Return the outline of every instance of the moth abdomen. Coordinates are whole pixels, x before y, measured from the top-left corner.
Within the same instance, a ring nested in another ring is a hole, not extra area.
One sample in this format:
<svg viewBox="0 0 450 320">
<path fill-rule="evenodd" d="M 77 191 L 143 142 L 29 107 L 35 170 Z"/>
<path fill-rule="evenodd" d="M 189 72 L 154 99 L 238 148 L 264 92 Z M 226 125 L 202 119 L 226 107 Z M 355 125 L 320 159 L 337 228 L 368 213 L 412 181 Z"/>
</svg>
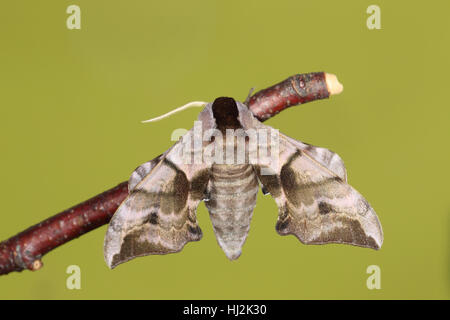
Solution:
<svg viewBox="0 0 450 320">
<path fill-rule="evenodd" d="M 212 166 L 211 177 L 208 187 L 209 201 L 204 203 L 208 209 L 217 241 L 229 259 L 232 260 L 236 259 L 240 256 L 242 247 L 247 237 L 253 210 L 256 204 L 256 199 L 259 186 L 258 181 L 252 166 L 247 164 L 237 165 L 230 165 L 216 164 Z"/>
</svg>

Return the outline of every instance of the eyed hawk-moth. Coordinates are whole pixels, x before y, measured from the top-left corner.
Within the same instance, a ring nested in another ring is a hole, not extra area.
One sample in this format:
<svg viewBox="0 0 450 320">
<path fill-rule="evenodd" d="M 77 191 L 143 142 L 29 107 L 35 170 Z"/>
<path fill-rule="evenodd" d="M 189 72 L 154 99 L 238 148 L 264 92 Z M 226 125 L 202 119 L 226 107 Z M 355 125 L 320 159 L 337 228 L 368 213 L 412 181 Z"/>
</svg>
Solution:
<svg viewBox="0 0 450 320">
<path fill-rule="evenodd" d="M 209 212 L 217 242 L 231 261 L 238 258 L 248 234 L 259 188 L 274 198 L 279 209 L 276 231 L 281 235 L 293 234 L 304 244 L 340 243 L 376 249 L 382 246 L 383 234 L 380 222 L 371 206 L 358 192 L 347 183 L 347 176 L 343 161 L 337 154 L 327 149 L 313 146 L 290 138 L 257 120 L 247 106 L 231 98 L 221 97 L 205 106 L 198 119 L 203 131 L 218 132 L 225 135 L 229 130 L 242 132 L 223 142 L 215 134 L 206 139 L 198 136 L 193 128 L 163 154 L 137 168 L 132 174 L 129 183 L 129 193 L 112 218 L 105 237 L 104 254 L 107 265 L 111 268 L 136 257 L 154 254 L 178 253 L 188 242 L 201 240 L 202 234 L 196 216 L 196 208 L 203 200 Z M 214 157 L 207 162 L 202 155 L 205 151 L 216 156 L 228 148 L 237 152 L 242 140 L 244 156 L 238 162 L 233 155 L 232 161 Z M 277 133 L 276 146 L 258 137 L 252 140 L 247 137 L 249 131 Z M 269 158 L 260 156 L 262 146 L 268 149 Z M 256 141 L 256 148 L 251 142 Z"/>
</svg>

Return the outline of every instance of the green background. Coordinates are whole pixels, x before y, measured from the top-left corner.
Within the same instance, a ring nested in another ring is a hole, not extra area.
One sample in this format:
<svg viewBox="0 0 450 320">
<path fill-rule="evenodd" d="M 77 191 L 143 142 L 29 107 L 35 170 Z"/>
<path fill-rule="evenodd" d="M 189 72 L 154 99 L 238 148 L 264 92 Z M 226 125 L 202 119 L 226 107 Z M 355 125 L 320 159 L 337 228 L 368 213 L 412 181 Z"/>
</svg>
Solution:
<svg viewBox="0 0 450 320">
<path fill-rule="evenodd" d="M 198 216 L 204 235 L 202 241 L 188 244 L 181 253 L 135 259 L 111 271 L 104 262 L 102 249 L 106 225 L 55 250 L 43 258 L 44 268 L 37 272 L 24 271 L 0 277 L 0 298 L 78 299 L 83 298 L 201 299 L 333 299 L 450 298 L 450 270 L 449 129 L 450 109 L 448 105 L 449 1 L 373 1 L 105 1 L 4 1 L 0 9 L 1 207 L 0 238 L 5 239 L 33 224 L 126 180 L 135 167 L 171 147 L 170 135 L 175 128 L 190 128 L 200 109 L 191 109 L 160 122 L 143 125 L 140 121 L 160 114 L 193 100 L 210 101 L 223 94 L 244 101 L 250 87 L 260 90 L 297 73 L 324 71 L 337 74 L 345 89 L 341 95 L 287 110 L 265 123 L 296 139 L 334 150 L 345 160 L 351 184 L 367 198 L 377 212 L 384 230 L 385 240 L 381 251 L 341 245 L 304 246 L 293 236 L 281 237 L 274 230 L 278 209 L 272 199 L 259 194 L 249 236 L 241 257 L 235 262 L 228 261 L 216 242 L 204 203 L 199 206 Z M 66 9 L 71 3 L 81 6 L 82 30 L 67 30 Z M 68 290 L 66 268 L 73 264 L 81 266 L 82 290 Z M 366 7 L 377 3 L 381 8 L 381 30 L 368 30 Z M 366 268 L 373 264 L 381 267 L 381 290 L 368 290 Z"/>
</svg>

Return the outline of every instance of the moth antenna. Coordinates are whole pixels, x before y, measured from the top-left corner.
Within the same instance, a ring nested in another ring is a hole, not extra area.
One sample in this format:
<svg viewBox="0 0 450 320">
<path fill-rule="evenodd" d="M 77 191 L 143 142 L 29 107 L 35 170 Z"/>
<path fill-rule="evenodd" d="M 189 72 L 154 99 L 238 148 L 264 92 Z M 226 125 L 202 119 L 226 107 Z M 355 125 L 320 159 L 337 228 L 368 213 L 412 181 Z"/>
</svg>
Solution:
<svg viewBox="0 0 450 320">
<path fill-rule="evenodd" d="M 176 113 L 187 109 L 193 107 L 202 107 L 206 105 L 208 103 L 206 102 L 198 101 L 194 101 L 188 103 L 169 112 L 160 116 L 150 119 L 143 121 L 140 122 L 145 123 L 146 123 L 158 121 L 168 117 Z"/>
<path fill-rule="evenodd" d="M 244 100 L 244 104 L 248 106 L 250 99 L 252 94 L 255 89 L 255 87 L 252 87 L 249 91 L 248 95 L 245 101 Z"/>
</svg>

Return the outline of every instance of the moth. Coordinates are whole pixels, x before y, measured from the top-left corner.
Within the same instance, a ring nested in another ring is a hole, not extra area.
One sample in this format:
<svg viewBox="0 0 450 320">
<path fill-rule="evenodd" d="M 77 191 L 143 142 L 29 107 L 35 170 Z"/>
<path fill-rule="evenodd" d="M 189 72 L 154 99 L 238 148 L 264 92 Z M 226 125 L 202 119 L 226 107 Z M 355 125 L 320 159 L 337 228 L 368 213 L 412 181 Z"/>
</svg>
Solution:
<svg viewBox="0 0 450 320">
<path fill-rule="evenodd" d="M 318 244 L 337 243 L 379 249 L 383 241 L 382 228 L 375 212 L 363 196 L 348 184 L 346 170 L 342 159 L 335 153 L 327 149 L 310 145 L 293 139 L 258 121 L 246 105 L 227 97 L 221 97 L 205 106 L 197 118 L 204 131 L 216 132 L 210 139 L 196 139 L 195 126 L 163 154 L 137 168 L 132 174 L 129 181 L 129 193 L 112 218 L 105 237 L 104 254 L 107 265 L 111 268 L 136 257 L 154 254 L 165 254 L 179 252 L 188 242 L 200 240 L 203 236 L 196 217 L 196 208 L 203 200 L 208 210 L 218 244 L 230 260 L 237 259 L 241 254 L 242 247 L 247 237 L 259 187 L 266 194 L 271 194 L 279 209 L 276 230 L 280 235 L 295 235 L 303 244 Z M 275 144 L 270 137 L 249 139 L 248 132 L 265 132 L 276 135 Z M 236 151 L 231 160 L 216 157 L 226 150 Z M 224 142 L 216 137 L 226 135 L 228 131 L 240 132 Z M 215 156 L 204 161 L 206 151 Z M 235 160 L 239 150 L 242 157 L 239 161 Z M 268 148 L 266 157 L 259 157 Z"/>
</svg>

